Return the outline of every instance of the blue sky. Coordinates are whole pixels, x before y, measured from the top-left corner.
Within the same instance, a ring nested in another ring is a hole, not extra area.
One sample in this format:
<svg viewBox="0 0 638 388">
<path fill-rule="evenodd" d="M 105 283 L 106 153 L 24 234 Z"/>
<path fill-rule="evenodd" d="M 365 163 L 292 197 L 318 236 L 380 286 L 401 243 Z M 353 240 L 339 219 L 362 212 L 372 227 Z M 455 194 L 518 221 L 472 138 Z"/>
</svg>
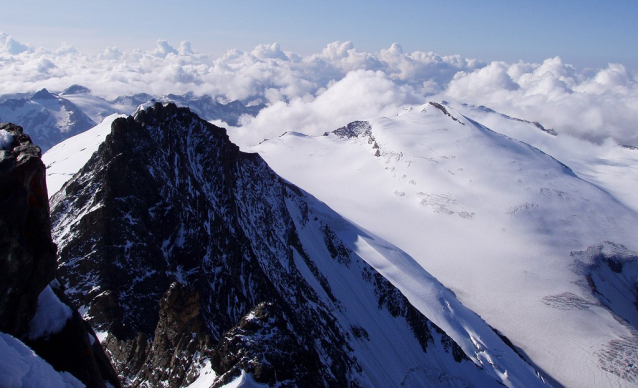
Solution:
<svg viewBox="0 0 638 388">
<path fill-rule="evenodd" d="M 125 49 L 154 47 L 157 39 L 165 39 L 175 47 L 183 40 L 191 41 L 194 50 L 218 56 L 229 49 L 252 50 L 257 44 L 279 42 L 284 50 L 306 55 L 320 51 L 327 43 L 335 41 L 352 41 L 359 50 L 374 52 L 399 42 L 406 51 L 433 51 L 442 55 L 456 54 L 485 61 L 495 60 L 537 62 L 557 55 L 579 68 L 604 66 L 609 62 L 623 63 L 632 70 L 638 69 L 638 0 L 605 1 L 593 0 L 533 1 L 479 0 L 421 1 L 294 1 L 290 0 L 198 1 L 191 0 L 175 1 L 76 1 L 52 2 L 48 0 L 7 1 L 3 6 L 3 22 L 0 28 L 20 42 L 55 49 L 64 42 L 82 50 L 102 51 L 106 47 L 114 46 Z"/>
</svg>

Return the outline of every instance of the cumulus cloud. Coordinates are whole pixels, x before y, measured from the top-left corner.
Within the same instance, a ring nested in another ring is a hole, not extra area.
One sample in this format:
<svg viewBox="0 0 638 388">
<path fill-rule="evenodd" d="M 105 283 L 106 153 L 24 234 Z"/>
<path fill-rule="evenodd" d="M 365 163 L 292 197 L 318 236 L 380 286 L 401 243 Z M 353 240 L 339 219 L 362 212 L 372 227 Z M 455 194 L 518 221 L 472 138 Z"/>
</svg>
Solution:
<svg viewBox="0 0 638 388">
<path fill-rule="evenodd" d="M 170 54 L 178 55 L 178 51 L 176 50 L 171 46 L 170 46 L 168 42 L 161 39 L 157 41 L 157 47 L 155 51 L 156 56 L 164 58 Z"/>
<path fill-rule="evenodd" d="M 396 115 L 402 106 L 416 104 L 422 101 L 423 97 L 416 94 L 411 87 L 397 84 L 390 79 L 386 73 L 379 71 L 357 70 L 348 73 L 344 78 L 332 84 L 315 98 L 306 99 L 297 97 L 288 102 L 279 101 L 264 109 L 254 118 L 245 116 L 241 127 L 230 132 L 233 141 L 243 145 L 255 144 L 267 138 L 272 138 L 288 131 L 296 131 L 311 135 L 320 135 L 356 120 L 373 118 L 386 115 Z"/>
<path fill-rule="evenodd" d="M 62 90 L 72 84 L 84 84 L 99 95 L 109 98 L 128 93 L 147 92 L 153 94 L 194 92 L 198 94 L 209 94 L 230 100 L 237 99 L 245 100 L 259 98 L 265 101 L 285 101 L 312 96 L 325 89 L 332 83 L 343 79 L 349 72 L 361 70 L 382 71 L 395 83 L 409 85 L 419 92 L 437 91 L 459 71 L 470 71 L 484 66 L 480 62 L 456 57 L 440 57 L 433 53 L 405 53 L 397 44 L 379 53 L 359 52 L 352 42 L 332 42 L 319 53 L 305 57 L 283 50 L 278 43 L 260 45 L 250 52 L 230 50 L 219 58 L 211 58 L 194 50 L 189 42 L 182 42 L 177 49 L 165 40 L 157 40 L 155 49 L 147 51 L 135 50 L 123 51 L 113 46 L 96 55 L 79 52 L 67 44 L 53 52 L 43 49 L 36 50 L 20 43 L 4 33 L 0 37 L 0 59 L 5 66 L 0 75 L 0 84 L 7 93 L 35 91 L 45 87 L 51 90 Z"/>
<path fill-rule="evenodd" d="M 292 130 L 315 134 L 341 126 L 349 120 L 362 119 L 388 114 L 403 105 L 445 99 L 484 105 L 511 116 L 539 122 L 559 132 L 600 143 L 609 137 L 622 144 L 638 144 L 638 88 L 635 75 L 619 64 L 611 64 L 603 69 L 579 71 L 556 56 L 541 63 L 486 63 L 457 55 L 441 56 L 431 52 L 406 52 L 398 43 L 377 52 L 360 52 L 352 42 L 331 42 L 319 53 L 303 56 L 285 50 L 277 43 L 259 45 L 251 51 L 230 50 L 216 59 L 197 51 L 188 41 L 175 46 L 164 40 L 158 40 L 153 50 L 121 50 L 113 46 L 97 54 L 84 53 L 66 45 L 54 51 L 31 47 L 17 41 L 7 34 L 0 33 L 0 89 L 5 93 L 34 92 L 43 88 L 60 91 L 75 83 L 86 86 L 96 94 L 108 99 L 123 95 L 143 92 L 158 96 L 170 93 L 180 94 L 192 92 L 198 95 L 208 94 L 221 101 L 241 100 L 247 102 L 258 100 L 269 105 L 256 118 L 243 120 L 242 138 L 258 140 Z"/>
<path fill-rule="evenodd" d="M 501 62 L 494 62 L 483 68 L 472 72 L 458 72 L 442 94 L 440 98 L 449 98 L 476 104 L 481 104 L 511 116 L 541 122 L 546 126 L 554 128 L 560 133 L 599 143 L 610 137 L 622 144 L 638 144 L 638 85 L 635 78 L 623 65 L 611 64 L 588 75 L 578 72 L 572 66 L 563 63 L 559 56 L 545 60 L 542 64 L 509 64 Z"/>
<path fill-rule="evenodd" d="M 21 43 L 17 41 L 7 34 L 0 31 L 0 52 L 4 52 L 12 55 L 16 55 L 24 52 L 33 51 L 33 49 L 27 45 Z"/>
</svg>

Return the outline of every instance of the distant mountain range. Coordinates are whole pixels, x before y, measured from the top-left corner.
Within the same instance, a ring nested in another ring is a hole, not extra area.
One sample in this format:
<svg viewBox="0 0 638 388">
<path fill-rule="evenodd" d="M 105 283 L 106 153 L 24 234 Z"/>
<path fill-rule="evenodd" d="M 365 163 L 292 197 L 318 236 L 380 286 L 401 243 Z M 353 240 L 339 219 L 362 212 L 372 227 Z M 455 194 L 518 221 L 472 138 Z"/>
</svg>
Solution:
<svg viewBox="0 0 638 388">
<path fill-rule="evenodd" d="M 45 152 L 53 146 L 68 138 L 83 132 L 102 122 L 104 118 L 114 114 L 132 114 L 139 105 L 154 101 L 171 101 L 180 106 L 187 106 L 205 120 L 219 120 L 236 127 L 242 114 L 254 116 L 265 106 L 260 104 L 245 104 L 239 101 L 221 103 L 208 96 L 196 96 L 192 93 L 181 95 L 152 96 L 144 93 L 118 97 L 111 101 L 93 95 L 89 89 L 80 85 L 73 85 L 59 93 L 50 93 L 47 89 L 43 89 L 34 94 L 25 93 L 6 95 L 0 95 L 0 122 L 10 122 L 21 126 L 37 145 Z"/>
</svg>

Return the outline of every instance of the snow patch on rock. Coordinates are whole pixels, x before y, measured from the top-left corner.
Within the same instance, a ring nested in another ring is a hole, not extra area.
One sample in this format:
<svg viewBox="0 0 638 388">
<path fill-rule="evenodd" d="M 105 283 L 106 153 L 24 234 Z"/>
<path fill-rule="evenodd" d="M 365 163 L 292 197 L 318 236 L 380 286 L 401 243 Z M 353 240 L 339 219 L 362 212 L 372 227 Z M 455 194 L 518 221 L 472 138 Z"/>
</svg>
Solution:
<svg viewBox="0 0 638 388">
<path fill-rule="evenodd" d="M 0 387 L 7 388 L 33 387 L 50 388 L 74 388 L 85 387 L 80 381 L 67 372 L 58 372 L 50 365 L 33 352 L 30 348 L 17 339 L 10 335 L 5 333 L 0 333 Z"/>
<path fill-rule="evenodd" d="M 39 297 L 36 313 L 30 323 L 29 334 L 29 339 L 33 340 L 44 337 L 60 332 L 66 324 L 67 320 L 71 317 L 72 313 L 70 307 L 60 301 L 49 285 L 42 292 Z"/>
<path fill-rule="evenodd" d="M 9 149 L 10 146 L 13 141 L 13 137 L 8 131 L 4 130 L 0 130 L 0 149 Z"/>
</svg>

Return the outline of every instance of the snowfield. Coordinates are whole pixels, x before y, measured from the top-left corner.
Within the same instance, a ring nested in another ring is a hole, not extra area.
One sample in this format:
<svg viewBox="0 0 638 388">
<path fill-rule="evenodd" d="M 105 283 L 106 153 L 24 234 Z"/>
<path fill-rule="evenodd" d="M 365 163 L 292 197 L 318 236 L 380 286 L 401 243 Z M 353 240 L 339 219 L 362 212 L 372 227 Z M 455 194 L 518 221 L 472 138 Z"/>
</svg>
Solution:
<svg viewBox="0 0 638 388">
<path fill-rule="evenodd" d="M 638 211 L 638 149 L 631 146 L 620 146 L 611 140 L 598 144 L 559 133 L 554 137 L 541 130 L 535 125 L 496 112 L 486 107 L 469 105 L 451 101 L 450 106 L 462 114 L 480 123 L 497 132 L 527 143 L 535 147 L 567 164 L 578 176 L 600 187 L 611 194 L 618 200 L 635 211 Z"/>
<path fill-rule="evenodd" d="M 42 156 L 42 160 L 47 169 L 47 188 L 49 197 L 51 197 L 78 171 L 83 167 L 111 131 L 111 124 L 117 117 L 125 117 L 122 115 L 114 114 L 105 118 L 102 123 L 53 147 Z"/>
<path fill-rule="evenodd" d="M 589 168 L 572 146 L 570 163 L 578 167 L 574 171 L 551 156 L 527 144 L 495 132 L 450 107 L 434 103 L 406 109 L 396 116 L 357 123 L 327 136 L 311 137 L 292 132 L 254 147 L 277 173 L 317 197 L 343 216 L 399 248 L 456 294 L 460 301 L 509 339 L 548 381 L 567 386 L 633 386 L 638 382 L 637 353 L 638 338 L 632 324 L 636 306 L 613 299 L 605 287 L 622 289 L 625 294 L 635 293 L 635 280 L 630 274 L 638 256 L 638 217 L 631 196 L 621 194 L 636 183 L 626 184 L 603 168 Z M 432 308 L 415 277 L 415 269 L 404 262 L 394 262 L 389 254 L 369 262 L 403 291 L 413 304 L 442 327 L 446 327 L 426 310 Z M 557 138 L 529 123 L 515 122 L 525 126 L 525 133 L 511 131 L 508 136 L 527 136 L 542 145 Z M 622 283 L 606 268 L 617 262 L 624 277 Z M 625 155 L 634 150 L 617 148 Z M 507 122 L 500 121 L 499 127 L 505 129 Z M 359 253 L 368 249 L 361 243 Z"/>
</svg>

